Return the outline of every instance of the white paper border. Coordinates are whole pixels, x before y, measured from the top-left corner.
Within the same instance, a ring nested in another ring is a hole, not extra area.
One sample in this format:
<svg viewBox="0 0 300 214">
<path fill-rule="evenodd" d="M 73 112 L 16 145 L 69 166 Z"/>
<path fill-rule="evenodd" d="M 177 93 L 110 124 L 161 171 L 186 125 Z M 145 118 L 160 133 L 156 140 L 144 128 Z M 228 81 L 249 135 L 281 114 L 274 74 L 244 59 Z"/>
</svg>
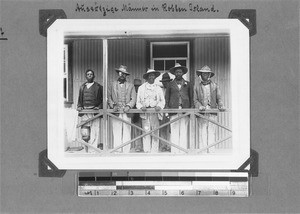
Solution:
<svg viewBox="0 0 300 214">
<path fill-rule="evenodd" d="M 48 158 L 60 169 L 73 169 L 130 170 L 233 170 L 239 168 L 250 156 L 250 115 L 249 72 L 249 31 L 239 20 L 233 19 L 126 19 L 99 20 L 97 19 L 72 20 L 62 19 L 56 21 L 48 28 L 47 39 L 47 105 L 48 109 L 47 113 L 48 121 Z M 106 38 L 121 38 L 134 36 L 156 36 L 163 35 L 167 37 L 174 35 L 190 36 L 202 34 L 218 34 L 221 33 L 227 33 L 230 37 L 231 80 L 232 114 L 232 153 L 225 154 L 186 155 L 178 156 L 170 155 L 166 156 L 148 155 L 144 155 L 138 156 L 128 155 L 104 157 L 94 156 L 90 154 L 74 156 L 69 156 L 64 153 L 64 119 L 63 80 L 63 48 L 65 35 L 73 36 L 96 36 Z"/>
</svg>

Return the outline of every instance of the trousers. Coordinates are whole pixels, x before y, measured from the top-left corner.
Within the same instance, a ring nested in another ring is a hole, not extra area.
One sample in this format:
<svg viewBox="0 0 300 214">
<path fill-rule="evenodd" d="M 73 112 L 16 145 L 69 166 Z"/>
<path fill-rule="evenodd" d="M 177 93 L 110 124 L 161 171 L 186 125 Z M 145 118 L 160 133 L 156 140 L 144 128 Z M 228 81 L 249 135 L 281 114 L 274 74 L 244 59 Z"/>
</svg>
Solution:
<svg viewBox="0 0 300 214">
<path fill-rule="evenodd" d="M 160 137 L 164 139 L 169 141 L 170 139 L 170 125 L 168 125 L 160 129 L 159 134 Z M 169 151 L 170 147 L 167 143 L 161 140 L 160 139 L 159 146 L 160 151 Z M 164 113 L 163 118 L 160 122 L 160 125 L 162 125 L 170 121 L 170 120 Z"/>
<path fill-rule="evenodd" d="M 85 124 L 84 126 L 90 127 L 90 140 L 87 142 L 92 146 L 97 148 L 100 142 L 100 125 L 101 119 L 99 118 L 97 118 Z M 81 120 L 82 122 L 87 120 L 93 117 L 95 115 L 93 114 L 84 114 L 81 118 Z M 93 149 L 88 147 L 87 150 L 88 153 L 95 153 L 97 152 Z"/>
<path fill-rule="evenodd" d="M 114 148 L 126 142 L 131 140 L 131 126 L 121 121 L 114 118 L 112 118 L 112 128 L 113 138 Z M 118 152 L 129 153 L 130 151 L 130 144 L 127 145 L 117 150 Z M 129 122 L 131 123 L 131 119 L 132 118 L 128 117 L 126 113 L 121 113 L 123 114 L 119 114 L 119 118 Z"/>
<path fill-rule="evenodd" d="M 131 143 L 131 149 L 133 149 L 135 151 L 141 151 L 143 150 L 142 139 L 143 138 L 140 138 L 135 141 L 136 142 Z M 132 119 L 132 124 L 133 124 L 139 127 L 142 127 L 142 120 L 139 115 L 140 114 L 134 114 L 133 118 Z M 131 138 L 133 139 L 143 134 L 142 131 L 136 128 L 132 127 L 131 132 Z"/>
<path fill-rule="evenodd" d="M 143 146 L 144 152 L 155 153 L 157 153 L 159 149 L 159 141 L 158 139 L 153 137 L 150 135 L 145 135 L 147 136 L 143 137 Z M 159 127 L 159 122 L 158 115 L 156 114 L 151 114 L 147 113 L 149 114 L 145 114 L 145 119 L 142 119 L 142 126 L 145 131 L 149 131 Z M 156 135 L 157 136 L 159 136 L 159 130 L 156 131 L 152 133 Z"/>
<path fill-rule="evenodd" d="M 185 149 L 187 149 L 188 139 L 188 127 L 189 121 L 188 117 L 185 117 L 170 124 L 171 128 L 171 134 L 170 136 L 171 142 Z M 171 150 L 172 153 L 181 154 L 179 153 L 184 153 L 183 151 L 178 149 L 174 147 L 172 147 Z M 170 117 L 170 120 L 176 119 L 178 117 L 183 115 L 181 114 L 177 114 Z"/>
<path fill-rule="evenodd" d="M 215 143 L 216 137 L 216 125 L 202 118 L 200 118 L 196 120 L 198 120 L 199 134 L 199 147 L 200 149 L 205 147 L 211 144 Z M 217 117 L 216 115 L 208 114 L 203 115 L 211 120 L 216 121 Z M 208 148 L 207 151 L 208 152 L 214 152 L 215 150 L 215 146 Z"/>
</svg>

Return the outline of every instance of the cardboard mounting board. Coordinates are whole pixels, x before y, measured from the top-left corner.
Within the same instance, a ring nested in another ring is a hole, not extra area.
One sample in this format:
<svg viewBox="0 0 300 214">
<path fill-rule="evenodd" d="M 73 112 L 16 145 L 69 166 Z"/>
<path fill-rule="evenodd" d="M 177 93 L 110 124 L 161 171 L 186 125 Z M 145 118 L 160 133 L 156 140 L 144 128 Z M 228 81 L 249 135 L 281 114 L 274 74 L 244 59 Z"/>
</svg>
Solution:
<svg viewBox="0 0 300 214">
<path fill-rule="evenodd" d="M 158 213 L 245 212 L 250 213 L 299 212 L 299 192 L 296 187 L 299 183 L 299 76 L 299 5 L 297 1 L 190 1 L 196 6 L 209 7 L 213 5 L 218 12 L 134 12 L 127 11 L 103 14 L 99 13 L 75 12 L 77 4 L 95 4 L 95 1 L 0 1 L 0 18 L 1 35 L 8 40 L 0 40 L 1 68 L 0 76 L 1 84 L 1 207 L 2 213 L 39 213 L 43 212 L 50 213 L 76 212 L 81 213 L 138 213 L 145 212 Z M 46 38 L 39 34 L 38 18 L 40 9 L 63 9 L 69 19 L 140 18 L 215 18 L 226 19 L 232 9 L 257 9 L 257 34 L 251 38 L 251 81 L 250 86 L 251 112 L 251 147 L 260 153 L 260 175 L 252 180 L 253 195 L 247 199 L 172 198 L 138 199 L 111 199 L 91 200 L 81 199 L 75 196 L 75 171 L 68 171 L 63 178 L 38 178 L 38 162 L 39 152 L 45 149 L 47 144 L 46 95 Z M 122 8 L 124 3 L 139 6 L 144 5 L 162 7 L 162 4 L 177 5 L 189 8 L 189 2 L 185 1 L 138 1 L 126 1 L 122 3 L 115 1 L 108 2 L 96 1 L 103 6 L 114 6 Z"/>
</svg>

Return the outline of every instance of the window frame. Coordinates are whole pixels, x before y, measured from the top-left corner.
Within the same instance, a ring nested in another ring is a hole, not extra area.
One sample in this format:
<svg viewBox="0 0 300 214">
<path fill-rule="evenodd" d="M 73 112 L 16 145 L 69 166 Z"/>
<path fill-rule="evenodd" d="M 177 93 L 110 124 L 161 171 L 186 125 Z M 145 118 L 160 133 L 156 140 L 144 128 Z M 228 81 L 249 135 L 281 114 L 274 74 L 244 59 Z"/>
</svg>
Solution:
<svg viewBox="0 0 300 214">
<path fill-rule="evenodd" d="M 171 42 L 163 41 L 156 41 L 150 42 L 150 64 L 151 68 L 154 68 L 154 60 L 185 60 L 187 61 L 186 66 L 189 69 L 187 70 L 190 71 L 190 41 L 189 41 L 183 40 L 185 41 L 169 41 Z M 187 57 L 153 57 L 153 45 L 173 45 L 176 44 L 186 44 L 187 46 Z M 185 78 L 188 82 L 190 79 L 190 72 L 184 75 L 184 80 Z M 161 76 L 156 79 L 158 80 L 162 79 L 161 78 Z M 171 78 L 174 78 L 172 74 L 170 74 Z M 167 72 L 166 70 L 165 72 Z"/>
</svg>

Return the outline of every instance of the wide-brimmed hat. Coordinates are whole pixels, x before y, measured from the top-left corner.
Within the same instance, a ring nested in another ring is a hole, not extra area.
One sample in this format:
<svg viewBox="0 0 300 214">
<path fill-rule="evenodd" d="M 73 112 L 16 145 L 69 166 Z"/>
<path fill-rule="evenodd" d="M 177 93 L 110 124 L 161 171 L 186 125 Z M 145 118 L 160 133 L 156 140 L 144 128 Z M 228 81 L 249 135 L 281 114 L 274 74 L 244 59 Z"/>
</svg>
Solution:
<svg viewBox="0 0 300 214">
<path fill-rule="evenodd" d="M 200 75 L 200 73 L 211 73 L 211 76 L 209 77 L 213 77 L 215 75 L 213 71 L 206 65 L 205 66 L 201 68 L 201 69 L 196 71 L 197 75 Z"/>
<path fill-rule="evenodd" d="M 168 82 L 172 81 L 172 80 L 167 72 L 162 75 L 162 80 L 161 78 L 160 82 Z"/>
<path fill-rule="evenodd" d="M 117 73 L 121 72 L 125 74 L 130 75 L 128 71 L 127 70 L 127 66 L 122 65 L 121 64 L 119 68 L 115 68 L 115 70 Z"/>
<path fill-rule="evenodd" d="M 182 69 L 182 70 L 185 75 L 188 71 L 187 67 L 183 66 L 182 67 L 179 63 L 175 63 L 175 66 L 169 69 L 169 72 L 174 75 L 176 69 Z"/>
<path fill-rule="evenodd" d="M 134 79 L 133 84 L 135 85 L 133 86 L 138 86 L 142 85 L 142 81 L 139 79 Z"/>
<path fill-rule="evenodd" d="M 144 79 L 147 79 L 149 75 L 149 74 L 154 73 L 156 77 L 157 78 L 160 74 L 160 72 L 158 71 L 153 70 L 155 69 L 148 69 L 147 71 L 143 76 Z"/>
</svg>

